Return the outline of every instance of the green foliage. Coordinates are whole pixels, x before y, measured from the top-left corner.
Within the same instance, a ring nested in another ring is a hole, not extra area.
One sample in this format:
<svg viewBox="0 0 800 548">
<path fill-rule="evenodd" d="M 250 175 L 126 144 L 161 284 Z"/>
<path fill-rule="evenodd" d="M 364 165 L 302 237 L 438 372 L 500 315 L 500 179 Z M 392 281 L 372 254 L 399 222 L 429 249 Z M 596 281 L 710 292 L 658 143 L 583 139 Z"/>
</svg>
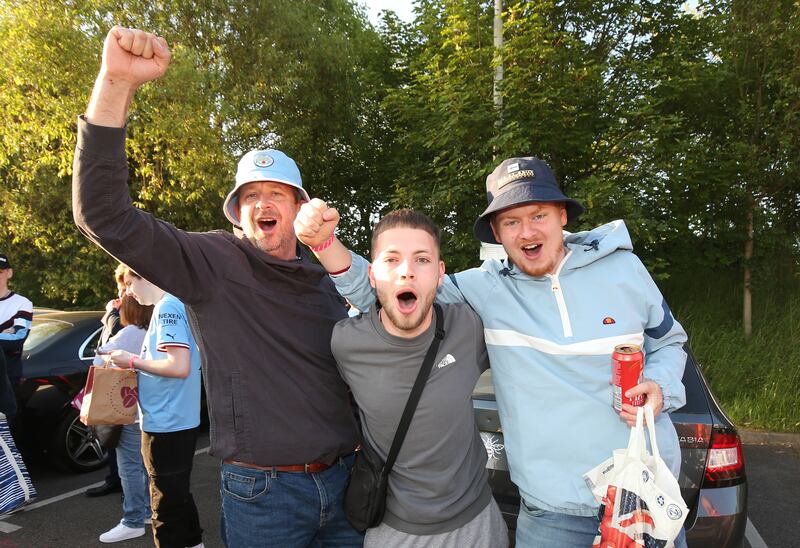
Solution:
<svg viewBox="0 0 800 548">
<path fill-rule="evenodd" d="M 505 1 L 503 50 L 495 51 L 492 38 L 493 1 L 419 0 L 414 23 L 403 23 L 389 12 L 376 30 L 351 0 L 261 1 L 251 0 L 133 0 L 122 7 L 108 0 L 2 0 L 0 16 L 0 106 L 7 120 L 0 130 L 0 246 L 19 265 L 13 286 L 40 304 L 83 307 L 100 305 L 113 291 L 111 259 L 84 240 L 71 223 L 70 182 L 76 115 L 84 109 L 97 70 L 103 37 L 113 23 L 142 27 L 165 36 L 174 49 L 173 63 L 164 78 L 141 89 L 132 103 L 128 144 L 131 192 L 137 205 L 183 228 L 197 231 L 226 226 L 219 206 L 231 184 L 238 156 L 251 148 L 277 145 L 296 159 L 311 194 L 328 200 L 344 214 L 339 237 L 358 251 L 366 253 L 373 223 L 385 210 L 408 205 L 428 212 L 443 228 L 443 248 L 449 271 L 477 264 L 478 252 L 471 225 L 484 207 L 484 178 L 503 157 L 534 154 L 549 162 L 567 194 L 583 201 L 590 209 L 570 230 L 585 229 L 615 218 L 625 218 L 638 252 L 657 278 L 694 269 L 716 269 L 736 275 L 742 270 L 748 208 L 755 214 L 753 267 L 757 326 L 775 263 L 796 274 L 800 251 L 800 149 L 800 4 L 790 0 L 706 0 L 691 8 L 681 0 L 555 0 Z M 503 63 L 502 110 L 493 108 L 493 69 Z M 726 318 L 735 323 L 740 302 L 726 294 Z"/>
<path fill-rule="evenodd" d="M 4 51 L 0 71 L 0 108 L 6 121 L 0 130 L 0 180 L 0 214 L 3 229 L 2 246 L 12 257 L 16 268 L 13 286 L 39 303 L 54 297 L 76 303 L 92 297 L 98 278 L 93 274 L 103 268 L 110 273 L 108 260 L 82 237 L 72 223 L 70 195 L 70 175 L 75 136 L 75 116 L 82 111 L 92 84 L 101 44 L 81 29 L 89 29 L 94 25 L 91 16 L 79 15 L 77 4 L 59 4 L 43 1 L 6 2 L 0 22 L 0 51 Z M 111 276 L 107 276 L 110 290 Z"/>
<path fill-rule="evenodd" d="M 494 116 L 491 107 L 492 82 L 491 15 L 485 3 L 455 1 L 446 3 L 422 2 L 418 4 L 418 17 L 413 29 L 401 29 L 387 38 L 402 43 L 398 63 L 402 85 L 391 90 L 384 104 L 391 123 L 396 128 L 400 150 L 393 163 L 395 174 L 393 192 L 388 196 L 390 208 L 411 207 L 426 211 L 439 223 L 443 233 L 443 250 L 450 270 L 474 264 L 477 257 L 477 244 L 472 236 L 472 223 L 482 209 L 483 181 L 492 158 L 491 142 Z"/>
<path fill-rule="evenodd" d="M 61 4 L 37 0 L 4 2 L 0 25 L 0 44 L 5 58 L 0 70 L 0 105 L 9 121 L 0 130 L 0 154 L 2 246 L 18 266 L 14 286 L 40 304 L 84 307 L 101 305 L 113 291 L 113 261 L 81 237 L 71 220 L 70 182 L 77 113 L 83 112 L 97 71 L 104 36 L 114 23 L 143 28 L 166 37 L 173 50 L 173 62 L 164 77 L 138 91 L 130 110 L 127 145 L 133 203 L 186 230 L 207 230 L 227 225 L 219 207 L 232 182 L 238 157 L 251 148 L 272 146 L 281 148 L 297 160 L 310 194 L 330 200 L 347 214 L 342 227 L 344 238 L 357 248 L 366 248 L 371 220 L 383 205 L 388 181 L 384 167 L 392 145 L 392 133 L 380 110 L 391 57 L 376 31 L 367 24 L 364 13 L 347 0 L 257 2 L 252 0 L 188 2 L 184 0 L 134 1 L 120 5 L 102 0 L 77 0 Z"/>
<path fill-rule="evenodd" d="M 756 294 L 761 296 L 756 302 L 754 331 L 751 340 L 744 340 L 738 314 L 739 304 L 729 296 L 741 292 L 741 280 L 737 273 L 723 268 L 676 272 L 661 288 L 671 303 L 675 315 L 687 330 L 694 353 L 723 408 L 739 426 L 780 431 L 800 431 L 800 406 L 797 401 L 800 390 L 800 350 L 796 343 L 800 338 L 800 278 L 790 265 L 780 264 L 773 268 L 768 279 L 754 285 Z"/>
</svg>

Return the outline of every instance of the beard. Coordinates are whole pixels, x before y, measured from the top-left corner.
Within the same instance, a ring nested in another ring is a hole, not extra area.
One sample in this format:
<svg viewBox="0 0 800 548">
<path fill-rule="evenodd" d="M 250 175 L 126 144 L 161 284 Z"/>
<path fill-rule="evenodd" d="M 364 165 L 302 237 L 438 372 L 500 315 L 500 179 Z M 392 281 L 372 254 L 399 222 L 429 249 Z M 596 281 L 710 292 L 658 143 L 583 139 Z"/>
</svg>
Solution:
<svg viewBox="0 0 800 548">
<path fill-rule="evenodd" d="M 525 253 L 516 248 L 512 253 L 508 254 L 509 258 L 519 270 L 528 275 L 534 277 L 542 277 L 549 274 L 553 274 L 559 266 L 565 255 L 566 249 L 561 245 L 554 249 L 543 248 L 542 254 L 537 260 L 533 261 L 526 259 Z"/>
<path fill-rule="evenodd" d="M 417 302 L 417 306 L 413 313 L 409 314 L 404 314 L 398 310 L 395 296 L 393 290 L 392 292 L 378 288 L 377 293 L 378 298 L 382 305 L 382 311 L 388 321 L 399 330 L 407 332 L 412 332 L 418 329 L 428 318 L 436 293 L 436 289 L 425 295 L 418 295 Z"/>
</svg>

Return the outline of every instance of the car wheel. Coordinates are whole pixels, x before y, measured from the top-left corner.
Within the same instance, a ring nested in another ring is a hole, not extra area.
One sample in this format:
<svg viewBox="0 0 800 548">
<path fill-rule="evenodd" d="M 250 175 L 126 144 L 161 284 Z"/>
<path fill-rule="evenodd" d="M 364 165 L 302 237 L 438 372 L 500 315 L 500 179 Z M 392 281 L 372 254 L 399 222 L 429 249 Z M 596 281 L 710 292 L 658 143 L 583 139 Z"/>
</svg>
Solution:
<svg viewBox="0 0 800 548">
<path fill-rule="evenodd" d="M 79 412 L 70 406 L 57 426 L 51 443 L 50 454 L 56 465 L 64 469 L 80 472 L 88 472 L 101 468 L 107 462 L 107 452 L 101 445 L 90 428 L 79 421 Z"/>
</svg>

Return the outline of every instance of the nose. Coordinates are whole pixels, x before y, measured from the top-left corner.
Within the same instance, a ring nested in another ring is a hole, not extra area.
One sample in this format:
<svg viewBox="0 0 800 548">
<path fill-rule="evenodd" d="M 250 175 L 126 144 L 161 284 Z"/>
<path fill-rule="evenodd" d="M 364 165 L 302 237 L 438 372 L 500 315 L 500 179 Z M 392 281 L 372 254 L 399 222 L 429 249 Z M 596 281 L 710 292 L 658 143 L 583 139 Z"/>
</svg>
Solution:
<svg viewBox="0 0 800 548">
<path fill-rule="evenodd" d="M 397 272 L 401 279 L 414 279 L 414 274 L 412 262 L 408 260 L 403 260 L 405 261 L 401 261 L 397 268 Z"/>
<path fill-rule="evenodd" d="M 255 203 L 255 207 L 259 210 L 263 211 L 271 208 L 274 199 L 268 194 L 261 194 Z"/>
<path fill-rule="evenodd" d="M 524 239 L 530 239 L 538 233 L 538 230 L 536 226 L 532 221 L 528 219 L 523 219 L 521 227 L 522 225 L 521 237 Z"/>
</svg>

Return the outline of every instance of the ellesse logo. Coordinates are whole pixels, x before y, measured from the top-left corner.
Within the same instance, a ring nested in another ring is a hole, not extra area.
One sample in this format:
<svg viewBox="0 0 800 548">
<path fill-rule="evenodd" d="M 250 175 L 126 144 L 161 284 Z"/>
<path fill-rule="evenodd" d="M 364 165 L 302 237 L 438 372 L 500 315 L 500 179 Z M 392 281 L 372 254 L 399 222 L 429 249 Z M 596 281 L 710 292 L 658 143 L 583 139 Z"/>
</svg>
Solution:
<svg viewBox="0 0 800 548">
<path fill-rule="evenodd" d="M 602 321 L 603 325 L 611 325 L 616 323 L 616 321 L 611 317 L 605 317 Z"/>
</svg>

